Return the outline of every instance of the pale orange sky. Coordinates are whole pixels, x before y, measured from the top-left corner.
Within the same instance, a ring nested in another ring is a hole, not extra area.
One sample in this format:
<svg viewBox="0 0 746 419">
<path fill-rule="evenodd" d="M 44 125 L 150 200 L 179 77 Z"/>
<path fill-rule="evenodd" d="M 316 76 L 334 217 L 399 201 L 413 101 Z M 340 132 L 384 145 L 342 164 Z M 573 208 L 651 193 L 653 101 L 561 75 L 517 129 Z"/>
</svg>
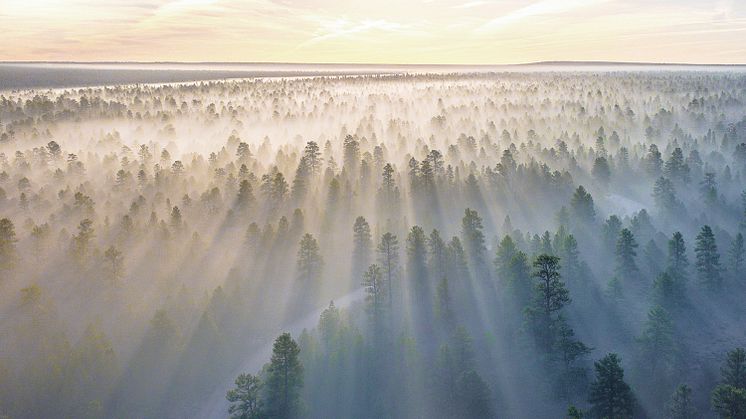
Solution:
<svg viewBox="0 0 746 419">
<path fill-rule="evenodd" d="M 414 0 L 331 1 L 324 0 L 0 0 L 0 60 L 129 61 L 335 62 L 340 63 L 429 63 L 494 64 L 557 60 L 589 60 L 712 63 L 746 63 L 746 0 L 701 1 L 697 0 Z"/>
</svg>

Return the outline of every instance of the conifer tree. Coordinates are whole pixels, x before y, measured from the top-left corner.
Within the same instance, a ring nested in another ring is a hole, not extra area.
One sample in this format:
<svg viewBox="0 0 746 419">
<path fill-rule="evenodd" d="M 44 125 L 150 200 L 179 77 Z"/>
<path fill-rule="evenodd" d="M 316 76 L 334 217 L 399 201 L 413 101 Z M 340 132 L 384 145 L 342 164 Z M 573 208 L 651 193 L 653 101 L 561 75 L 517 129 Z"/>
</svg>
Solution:
<svg viewBox="0 0 746 419">
<path fill-rule="evenodd" d="M 700 416 L 696 408 L 692 399 L 692 390 L 687 384 L 681 384 L 676 389 L 667 405 L 667 419 L 698 419 Z"/>
<path fill-rule="evenodd" d="M 711 400 L 713 408 L 717 411 L 720 416 L 725 419 L 741 419 L 746 418 L 746 351 L 742 348 L 736 348 L 727 354 L 726 362 L 721 369 L 722 382 L 713 390 Z"/>
<path fill-rule="evenodd" d="M 263 403 L 261 398 L 262 384 L 259 378 L 250 374 L 240 374 L 235 381 L 235 388 L 228 391 L 225 398 L 231 403 L 229 410 L 231 419 L 262 419 L 265 415 L 263 408 Z"/>
<path fill-rule="evenodd" d="M 266 387 L 267 391 L 266 402 L 266 409 L 270 417 L 287 418 L 297 418 L 300 414 L 300 392 L 303 386 L 303 367 L 299 358 L 300 349 L 289 333 L 283 333 L 274 342 L 271 360 L 267 368 Z"/>
<path fill-rule="evenodd" d="M 320 253 L 320 249 L 317 240 L 310 234 L 306 233 L 301 239 L 297 258 L 297 268 L 298 278 L 305 281 L 316 281 L 321 275 L 323 267 L 323 260 Z"/>
<path fill-rule="evenodd" d="M 629 229 L 625 228 L 620 231 L 616 246 L 616 261 L 615 270 L 616 274 L 625 279 L 632 279 L 639 271 L 639 270 L 635 261 L 637 244 L 632 233 Z"/>
<path fill-rule="evenodd" d="M 699 281 L 710 290 L 714 290 L 720 287 L 722 281 L 721 272 L 720 259 L 714 235 L 709 225 L 705 225 L 697 236 L 695 249 L 696 259 L 696 265 Z"/>
<path fill-rule="evenodd" d="M 358 277 L 370 262 L 373 244 L 372 243 L 370 226 L 364 217 L 358 216 L 355 221 L 353 227 L 353 248 L 352 252 L 353 262 L 353 276 Z"/>
<path fill-rule="evenodd" d="M 591 410 L 591 414 L 594 418 L 605 419 L 620 419 L 633 418 L 634 399 L 631 388 L 624 380 L 624 371 L 621 365 L 621 361 L 617 354 L 611 353 L 595 363 L 596 381 L 591 384 L 589 401 L 592 405 Z"/>
<path fill-rule="evenodd" d="M 15 228 L 11 220 L 7 218 L 0 219 L 0 272 L 9 270 L 14 266 L 17 258 L 16 243 L 17 242 Z"/>
</svg>

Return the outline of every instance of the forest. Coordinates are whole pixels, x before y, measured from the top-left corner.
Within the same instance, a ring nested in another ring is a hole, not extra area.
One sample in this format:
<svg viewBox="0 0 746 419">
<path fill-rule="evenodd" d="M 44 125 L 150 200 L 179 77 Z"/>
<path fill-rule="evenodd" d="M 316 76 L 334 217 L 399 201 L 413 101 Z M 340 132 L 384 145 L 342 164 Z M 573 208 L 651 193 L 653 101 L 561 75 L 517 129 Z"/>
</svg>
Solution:
<svg viewBox="0 0 746 419">
<path fill-rule="evenodd" d="M 702 67 L 695 70 L 660 67 L 649 69 L 410 73 L 268 78 L 0 91 L 0 418 L 600 418 L 746 419 L 746 71 Z"/>
</svg>

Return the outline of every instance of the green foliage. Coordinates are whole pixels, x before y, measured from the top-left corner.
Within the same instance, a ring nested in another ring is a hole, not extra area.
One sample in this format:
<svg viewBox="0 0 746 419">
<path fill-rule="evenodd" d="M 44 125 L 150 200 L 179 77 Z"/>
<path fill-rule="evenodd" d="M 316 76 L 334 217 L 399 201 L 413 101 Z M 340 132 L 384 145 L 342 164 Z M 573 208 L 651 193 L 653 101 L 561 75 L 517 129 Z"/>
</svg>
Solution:
<svg viewBox="0 0 746 419">
<path fill-rule="evenodd" d="M 303 385 L 303 367 L 299 358 L 300 349 L 289 333 L 283 333 L 274 342 L 271 360 L 267 368 L 267 376 L 265 382 L 267 391 L 266 408 L 270 416 L 284 418 L 294 418 L 300 415 L 300 391 Z"/>
<path fill-rule="evenodd" d="M 584 417 L 583 411 L 573 405 L 570 405 L 567 410 L 566 417 L 566 419 L 583 419 Z"/>
<path fill-rule="evenodd" d="M 228 391 L 225 398 L 231 403 L 229 410 L 232 419 L 259 419 L 265 417 L 263 409 L 263 403 L 261 398 L 262 384 L 259 378 L 250 374 L 240 374 L 235 381 L 235 388 Z"/>
<path fill-rule="evenodd" d="M 434 372 L 435 384 L 435 401 L 437 416 L 451 418 L 461 417 L 488 418 L 494 415 L 489 387 L 475 369 L 471 339 L 464 328 L 459 327 L 451 338 L 451 342 L 441 347 Z"/>
<path fill-rule="evenodd" d="M 17 240 L 14 225 L 8 218 L 0 219 L 0 272 L 3 270 L 9 270 L 14 266 L 17 258 L 17 253 L 15 245 Z"/>
<path fill-rule="evenodd" d="M 720 384 L 712 391 L 711 401 L 713 408 L 722 419 L 742 419 L 746 418 L 746 389 L 740 388 L 725 384 Z"/>
<path fill-rule="evenodd" d="M 639 271 L 635 259 L 637 254 L 635 249 L 639 246 L 638 245 L 630 229 L 624 228 L 620 232 L 616 245 L 616 257 L 615 272 L 624 280 L 632 279 Z"/>
<path fill-rule="evenodd" d="M 672 237 L 668 242 L 668 251 L 666 271 L 672 278 L 675 281 L 682 284 L 686 282 L 687 278 L 687 270 L 689 263 L 686 253 L 686 248 L 683 236 L 680 232 L 675 232 Z"/>
<path fill-rule="evenodd" d="M 362 285 L 364 286 L 366 294 L 366 303 L 375 330 L 379 331 L 382 326 L 382 319 L 383 313 L 387 305 L 389 297 L 386 280 L 382 274 L 381 268 L 377 264 L 372 264 L 363 275 L 363 280 Z"/>
<path fill-rule="evenodd" d="M 353 227 L 353 248 L 352 252 L 353 262 L 353 273 L 355 276 L 360 275 L 367 265 L 369 264 L 373 247 L 370 226 L 364 217 L 358 216 L 355 221 Z"/>
<path fill-rule="evenodd" d="M 732 275 L 738 280 L 742 281 L 746 278 L 743 274 L 744 265 L 744 261 L 746 257 L 746 248 L 744 244 L 744 239 L 743 234 L 739 232 L 734 239 L 729 250 L 729 269 Z"/>
<path fill-rule="evenodd" d="M 624 371 L 621 366 L 621 361 L 617 354 L 611 353 L 595 363 L 596 377 L 596 381 L 591 386 L 589 400 L 592 406 L 591 411 L 592 417 L 602 419 L 620 419 L 633 418 L 634 399 L 631 388 L 624 380 Z"/>
<path fill-rule="evenodd" d="M 594 202 L 592 197 L 581 184 L 576 190 L 571 200 L 570 207 L 575 218 L 582 223 L 591 223 L 594 221 L 596 213 L 595 214 Z"/>
<path fill-rule="evenodd" d="M 674 342 L 674 333 L 673 324 L 667 312 L 661 307 L 654 307 L 648 313 L 647 318 L 641 335 L 638 339 L 641 349 L 641 354 L 645 365 L 649 366 L 646 372 L 654 379 L 658 378 L 660 374 L 666 374 L 670 372 L 674 365 L 676 346 Z"/>
<path fill-rule="evenodd" d="M 714 234 L 709 226 L 705 225 L 697 236 L 695 249 L 696 259 L 696 266 L 699 279 L 704 286 L 711 290 L 715 290 L 720 288 L 722 282 L 720 261 L 720 257 L 715 240 Z"/>
<path fill-rule="evenodd" d="M 700 416 L 696 408 L 692 399 L 692 390 L 687 384 L 681 384 L 676 389 L 667 405 L 667 419 L 698 419 Z"/>
<path fill-rule="evenodd" d="M 461 233 L 465 249 L 473 268 L 482 275 L 486 275 L 484 263 L 484 255 L 486 251 L 482 220 L 477 211 L 467 208 L 461 224 Z"/>
<path fill-rule="evenodd" d="M 711 400 L 713 408 L 723 419 L 742 419 L 746 418 L 746 351 L 742 348 L 736 348 L 728 353 L 724 364 L 721 369 L 722 381 L 712 392 Z"/>
<path fill-rule="evenodd" d="M 550 352 L 554 345 L 556 337 L 555 335 L 558 317 L 554 315 L 570 302 L 569 292 L 561 280 L 559 257 L 542 254 L 537 257 L 533 264 L 534 269 L 533 277 L 537 279 L 534 289 L 534 302 L 527 312 L 533 321 L 540 347 L 546 352 Z"/>
<path fill-rule="evenodd" d="M 566 304 L 570 302 L 569 292 L 561 280 L 559 257 L 542 254 L 537 257 L 533 264 L 534 270 L 533 275 L 538 281 L 535 287 L 536 293 L 536 304 L 541 310 L 546 317 L 550 317 L 553 313 L 562 309 Z"/>
<path fill-rule="evenodd" d="M 725 363 L 721 370 L 722 379 L 724 384 L 727 384 L 737 388 L 746 389 L 746 350 L 743 348 L 736 348 L 728 353 Z"/>
<path fill-rule="evenodd" d="M 300 245 L 298 252 L 297 263 L 297 270 L 299 279 L 306 281 L 314 281 L 319 279 L 321 275 L 323 267 L 323 260 L 320 253 L 320 248 L 317 241 L 312 235 L 307 233 L 301 238 Z"/>
</svg>

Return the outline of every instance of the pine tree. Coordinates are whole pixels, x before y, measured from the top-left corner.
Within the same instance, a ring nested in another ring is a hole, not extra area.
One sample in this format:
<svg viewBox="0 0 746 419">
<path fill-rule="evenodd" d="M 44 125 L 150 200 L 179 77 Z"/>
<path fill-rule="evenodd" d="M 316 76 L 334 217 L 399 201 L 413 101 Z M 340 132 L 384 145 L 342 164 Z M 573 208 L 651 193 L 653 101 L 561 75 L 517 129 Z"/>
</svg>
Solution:
<svg viewBox="0 0 746 419">
<path fill-rule="evenodd" d="M 105 251 L 104 256 L 108 264 L 111 279 L 116 280 L 120 278 L 123 274 L 123 259 L 122 252 L 112 245 Z"/>
<path fill-rule="evenodd" d="M 0 272 L 12 269 L 15 264 L 17 257 L 17 252 L 15 243 L 17 242 L 15 230 L 12 221 L 7 218 L 0 219 Z"/>
<path fill-rule="evenodd" d="M 624 380 L 624 371 L 621 365 L 621 361 L 617 354 L 611 353 L 595 363 L 596 377 L 596 381 L 591 384 L 589 401 L 592 405 L 591 409 L 591 413 L 593 417 L 601 419 L 621 419 L 632 418 L 634 405 L 634 399 L 631 388 Z"/>
<path fill-rule="evenodd" d="M 670 400 L 667 406 L 667 419 L 697 419 L 700 417 L 692 399 L 692 390 L 687 384 L 682 384 L 677 387 Z"/>
<path fill-rule="evenodd" d="M 385 233 L 382 237 L 377 249 L 378 257 L 378 262 L 381 268 L 383 278 L 386 288 L 386 293 L 388 300 L 390 309 L 393 309 L 393 286 L 398 277 L 399 267 L 399 243 L 396 235 L 389 233 Z"/>
<path fill-rule="evenodd" d="M 359 277 L 370 262 L 373 244 L 372 243 L 370 226 L 364 217 L 358 216 L 355 221 L 353 227 L 353 249 L 352 253 L 353 259 L 353 277 Z"/>
<path fill-rule="evenodd" d="M 611 171 L 607 159 L 604 157 L 597 157 L 594 162 L 591 172 L 596 179 L 603 184 L 605 184 L 609 182 L 611 175 Z"/>
<path fill-rule="evenodd" d="M 743 348 L 736 348 L 728 353 L 725 363 L 721 370 L 722 379 L 724 384 L 730 385 L 737 388 L 746 389 L 746 350 Z"/>
<path fill-rule="evenodd" d="M 263 403 L 261 398 L 262 384 L 259 378 L 250 374 L 240 374 L 235 381 L 235 388 L 228 391 L 225 398 L 231 403 L 229 410 L 231 419 L 260 419 L 266 416 L 263 410 Z"/>
<path fill-rule="evenodd" d="M 653 195 L 655 203 L 661 213 L 666 214 L 674 214 L 681 208 L 681 204 L 676 197 L 676 192 L 673 183 L 667 178 L 661 177 L 656 180 L 653 191 Z"/>
<path fill-rule="evenodd" d="M 726 362 L 721 369 L 722 382 L 713 390 L 711 399 L 713 407 L 722 418 L 735 419 L 742 419 L 746 418 L 746 351 L 742 348 L 736 348 L 727 354 Z"/>
<path fill-rule="evenodd" d="M 700 184 L 700 192 L 702 200 L 708 205 L 710 206 L 714 205 L 717 201 L 718 196 L 717 193 L 717 184 L 714 173 L 709 172 L 704 174 L 704 177 Z"/>
<path fill-rule="evenodd" d="M 743 273 L 744 264 L 744 260 L 746 256 L 746 249 L 744 245 L 744 241 L 743 234 L 739 232 L 734 239 L 729 250 L 729 270 L 735 279 L 742 281 L 746 278 Z"/>
<path fill-rule="evenodd" d="M 301 239 L 297 259 L 297 268 L 298 278 L 305 281 L 313 281 L 318 280 L 321 275 L 323 267 L 323 260 L 320 253 L 320 249 L 317 240 L 310 234 L 306 233 Z"/>
<path fill-rule="evenodd" d="M 447 274 L 448 261 L 447 246 L 443 239 L 442 239 L 438 230 L 434 229 L 430 234 L 427 242 L 429 254 L 428 264 L 431 275 L 435 278 L 445 278 Z"/>
<path fill-rule="evenodd" d="M 486 279 L 486 269 L 484 255 L 486 251 L 485 244 L 485 240 L 483 231 L 482 220 L 477 211 L 466 208 L 464 216 L 462 220 L 461 232 L 464 245 L 466 252 L 472 267 L 481 279 Z"/>
<path fill-rule="evenodd" d="M 366 304 L 371 317 L 371 321 L 376 332 L 379 332 L 383 324 L 382 318 L 384 310 L 387 305 L 388 293 L 385 280 L 382 274 L 381 268 L 375 264 L 371 264 L 364 274 L 362 284 L 365 289 L 366 295 Z"/>
<path fill-rule="evenodd" d="M 93 222 L 89 219 L 85 219 L 78 225 L 78 234 L 72 237 L 72 249 L 73 255 L 79 263 L 84 262 L 90 251 L 91 242 L 95 236 L 93 225 Z"/>
<path fill-rule="evenodd" d="M 673 324 L 667 312 L 662 307 L 654 307 L 648 313 L 646 321 L 641 336 L 637 339 L 641 346 L 641 354 L 645 362 L 649 367 L 648 371 L 651 377 L 658 378 L 659 373 L 668 373 L 673 365 L 675 354 L 675 346 L 673 332 Z M 663 368 L 662 372 L 659 368 Z"/>
<path fill-rule="evenodd" d="M 427 255 L 427 239 L 422 228 L 418 226 L 413 226 L 410 231 L 407 237 L 406 247 L 407 255 L 407 271 L 410 279 L 413 285 L 413 289 L 419 298 L 428 298 L 427 295 L 427 265 L 426 261 Z M 420 299 L 418 302 L 424 301 Z"/>
<path fill-rule="evenodd" d="M 323 165 L 323 159 L 321 155 L 320 149 L 318 145 L 315 141 L 310 141 L 306 143 L 303 156 L 305 160 L 310 172 L 312 176 L 316 176 L 321 173 L 322 163 Z"/>
<path fill-rule="evenodd" d="M 618 216 L 612 214 L 605 222 L 603 228 L 603 237 L 605 245 L 609 252 L 614 252 L 619 235 L 622 228 L 622 223 Z"/>
<path fill-rule="evenodd" d="M 583 419 L 584 417 L 583 411 L 573 405 L 570 405 L 567 410 L 566 417 L 566 419 Z"/>
<path fill-rule="evenodd" d="M 518 251 L 517 247 L 510 235 L 506 235 L 500 242 L 497 248 L 494 262 L 495 270 L 497 274 L 498 280 L 504 283 L 508 283 L 510 281 L 509 276 L 510 263 Z"/>
<path fill-rule="evenodd" d="M 289 333 L 283 333 L 274 342 L 272 355 L 270 363 L 266 369 L 267 373 L 266 384 L 267 393 L 266 404 L 267 411 L 270 417 L 287 418 L 294 418 L 300 416 L 300 392 L 303 386 L 303 367 L 299 358 L 300 349 Z"/>
<path fill-rule="evenodd" d="M 675 232 L 672 237 L 668 242 L 668 251 L 666 272 L 676 281 L 684 284 L 687 280 L 687 270 L 689 263 L 686 253 L 686 248 L 683 236 L 680 232 Z"/>
<path fill-rule="evenodd" d="M 576 190 L 571 200 L 570 207 L 575 218 L 582 223 L 592 223 L 595 218 L 594 202 L 592 197 L 581 184 Z"/>
<path fill-rule="evenodd" d="M 635 250 L 638 246 L 631 231 L 625 228 L 620 231 L 616 246 L 616 262 L 615 271 L 617 275 L 624 279 L 630 279 L 640 271 L 636 265 L 635 258 L 637 254 Z"/>
<path fill-rule="evenodd" d="M 689 175 L 690 171 L 689 167 L 685 162 L 682 150 L 679 147 L 675 148 L 670 157 L 665 163 L 664 172 L 667 177 L 677 182 L 688 183 L 690 179 Z"/>
<path fill-rule="evenodd" d="M 721 276 L 720 257 L 715 240 L 714 234 L 709 226 L 705 225 L 697 236 L 695 249 L 696 259 L 696 265 L 699 281 L 709 289 L 714 290 L 720 287 L 722 280 Z"/>
<path fill-rule="evenodd" d="M 656 144 L 651 144 L 649 147 L 648 152 L 644 160 L 644 166 L 645 170 L 650 177 L 655 178 L 661 173 L 661 169 L 663 165 L 661 154 Z"/>
<path fill-rule="evenodd" d="M 555 339 L 554 333 L 557 319 L 553 315 L 570 302 L 569 292 L 561 280 L 559 257 L 542 254 L 537 257 L 533 264 L 534 270 L 533 275 L 538 281 L 535 286 L 535 299 L 533 307 L 528 312 L 534 319 L 538 335 L 538 340 L 542 348 L 548 352 L 553 346 Z"/>
<path fill-rule="evenodd" d="M 245 211 L 250 208 L 254 201 L 254 197 L 252 187 L 248 180 L 245 179 L 240 182 L 239 186 L 239 190 L 236 199 L 236 208 L 241 211 Z"/>
</svg>

